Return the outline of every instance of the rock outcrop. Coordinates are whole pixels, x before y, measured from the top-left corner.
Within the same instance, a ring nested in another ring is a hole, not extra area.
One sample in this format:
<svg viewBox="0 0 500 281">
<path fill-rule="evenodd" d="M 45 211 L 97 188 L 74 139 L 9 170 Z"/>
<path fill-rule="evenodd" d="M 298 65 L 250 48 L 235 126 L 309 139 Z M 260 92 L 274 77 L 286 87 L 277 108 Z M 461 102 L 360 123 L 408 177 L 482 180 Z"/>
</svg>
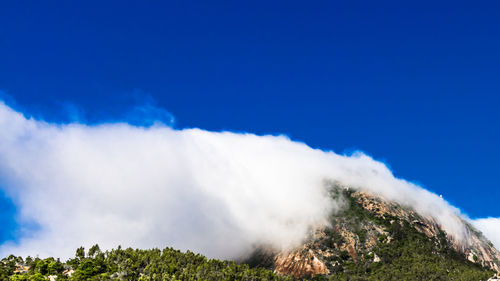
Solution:
<svg viewBox="0 0 500 281">
<path fill-rule="evenodd" d="M 465 221 L 463 221 L 467 229 L 467 239 L 466 243 L 460 243 L 444 232 L 434 219 L 422 216 L 410 209 L 365 192 L 342 189 L 333 196 L 343 196 L 346 203 L 345 210 L 338 214 L 332 215 L 330 225 L 311 229 L 310 235 L 302 245 L 292 250 L 284 251 L 267 250 L 266 260 L 271 262 L 271 267 L 278 273 L 284 275 L 292 275 L 297 278 L 319 274 L 327 275 L 338 271 L 344 261 L 375 263 L 382 261 L 373 250 L 383 244 L 389 244 L 396 239 L 402 239 L 394 229 L 400 226 L 409 227 L 423 234 L 436 243 L 437 248 L 449 247 L 465 259 L 498 272 L 499 266 L 500 254 L 484 236 Z M 388 231 L 388 226 L 392 227 L 392 231 Z"/>
</svg>

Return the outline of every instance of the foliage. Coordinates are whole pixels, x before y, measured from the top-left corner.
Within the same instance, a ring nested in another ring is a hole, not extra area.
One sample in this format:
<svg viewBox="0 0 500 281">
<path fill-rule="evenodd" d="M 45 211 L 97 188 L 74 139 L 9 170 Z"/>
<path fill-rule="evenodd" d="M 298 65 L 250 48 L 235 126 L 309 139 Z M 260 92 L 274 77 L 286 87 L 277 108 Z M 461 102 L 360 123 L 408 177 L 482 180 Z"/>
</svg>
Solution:
<svg viewBox="0 0 500 281">
<path fill-rule="evenodd" d="M 392 239 L 389 244 L 386 235 L 379 234 L 377 246 L 371 249 L 373 253 L 359 253 L 357 259 L 354 259 L 341 250 L 339 254 L 340 258 L 337 266 L 330 271 L 335 273 L 318 280 L 486 280 L 493 275 L 493 271 L 466 260 L 464 256 L 454 250 L 446 239 L 446 235 L 442 230 L 437 237 L 430 238 L 416 229 L 407 222 L 396 217 L 387 216 L 383 218 L 378 217 L 364 209 L 351 195 L 352 191 L 344 190 L 344 197 L 348 206 L 342 213 L 335 215 L 342 217 L 343 221 L 349 221 L 354 222 L 353 228 L 360 241 L 366 240 L 366 232 L 359 228 L 363 221 L 371 221 L 384 228 Z M 374 252 L 380 258 L 380 262 L 373 262 L 373 256 Z"/>
<path fill-rule="evenodd" d="M 78 281 L 88 280 L 92 281 L 103 280 L 123 280 L 138 281 L 171 280 L 293 280 L 293 277 L 280 276 L 264 268 L 252 268 L 246 264 L 237 264 L 231 261 L 223 261 L 212 259 L 188 251 L 184 253 L 180 251 L 169 248 L 161 250 L 157 249 L 145 250 L 120 248 L 102 253 L 97 246 L 93 246 L 86 256 L 83 248 L 78 249 L 74 259 L 70 259 L 65 265 L 52 258 L 44 259 L 36 259 L 31 262 L 31 266 L 28 272 L 23 274 L 14 273 L 17 264 L 27 264 L 19 257 L 15 257 L 15 261 L 4 259 L 0 267 L 1 280 L 20 281 L 33 281 L 46 280 L 48 275 L 57 275 L 57 280 Z M 70 278 L 62 273 L 71 266 L 75 270 Z"/>
<path fill-rule="evenodd" d="M 436 237 L 430 238 L 418 231 L 407 222 L 396 217 L 378 217 L 365 210 L 355 199 L 349 190 L 333 190 L 332 197 L 345 199 L 346 208 L 340 213 L 332 214 L 332 224 L 342 222 L 350 225 L 361 244 L 368 238 L 367 230 L 362 227 L 363 223 L 372 222 L 385 229 L 386 233 L 375 236 L 378 244 L 367 252 L 360 252 L 355 259 L 345 250 L 339 250 L 337 257 L 329 257 L 324 262 L 329 265 L 330 274 L 313 276 L 304 279 L 313 280 L 465 280 L 486 280 L 493 275 L 492 271 L 469 261 L 450 247 L 444 232 L 440 232 Z M 255 254 L 256 260 L 248 260 L 249 264 L 211 259 L 189 251 L 183 252 L 171 248 L 143 250 L 119 247 L 110 251 L 102 252 L 97 244 L 86 253 L 83 247 L 76 249 L 75 257 L 63 263 L 55 258 L 40 259 L 28 257 L 24 260 L 20 257 L 10 256 L 0 261 L 0 280 L 21 281 L 36 281 L 47 280 L 49 275 L 56 276 L 58 281 L 69 281 L 128 280 L 133 281 L 196 280 L 295 280 L 290 276 L 280 276 L 267 269 L 256 265 L 272 266 L 272 260 L 264 262 L 258 260 L 266 256 L 264 252 Z M 326 236 L 320 247 L 338 247 L 345 242 L 345 238 L 332 228 L 327 228 L 325 232 Z M 25 266 L 30 268 L 27 272 L 18 272 Z M 70 277 L 67 273 L 70 269 L 75 270 Z M 381 259 L 377 262 L 373 261 L 375 255 Z"/>
</svg>

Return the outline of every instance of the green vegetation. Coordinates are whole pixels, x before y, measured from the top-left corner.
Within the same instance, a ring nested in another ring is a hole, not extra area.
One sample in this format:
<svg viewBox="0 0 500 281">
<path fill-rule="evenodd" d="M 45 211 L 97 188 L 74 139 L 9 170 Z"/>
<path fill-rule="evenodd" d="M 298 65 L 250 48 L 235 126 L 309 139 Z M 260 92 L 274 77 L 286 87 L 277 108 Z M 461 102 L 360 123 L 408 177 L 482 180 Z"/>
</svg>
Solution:
<svg viewBox="0 0 500 281">
<path fill-rule="evenodd" d="M 357 254 L 354 258 L 340 246 L 347 242 L 345 238 L 333 228 L 326 228 L 324 237 L 316 245 L 322 250 L 336 251 L 337 254 L 319 257 L 328 267 L 330 274 L 305 277 L 304 280 L 470 280 L 487 280 L 494 272 L 479 265 L 466 260 L 463 255 L 451 248 L 443 230 L 435 238 L 430 238 L 420 232 L 406 220 L 391 216 L 379 217 L 363 208 L 352 195 L 352 191 L 338 189 L 331 192 L 332 196 L 337 198 L 341 196 L 345 199 L 346 207 L 341 213 L 332 214 L 331 221 L 332 225 L 341 225 L 352 231 L 360 244 Z M 184 253 L 170 248 L 145 250 L 119 248 L 114 250 L 102 252 L 96 244 L 86 252 L 83 247 L 76 249 L 75 257 L 65 262 L 53 258 L 41 259 L 28 257 L 24 260 L 20 257 L 10 256 L 0 261 L 0 280 L 21 281 L 37 281 L 48 280 L 48 276 L 57 276 L 56 281 L 107 280 L 154 281 L 174 280 L 297 280 L 290 276 L 280 276 L 272 272 L 273 258 L 266 255 L 266 251 L 256 251 L 253 258 L 242 264 L 212 259 L 188 251 Z M 377 245 L 368 247 L 362 247 L 371 238 Z M 374 226 L 384 229 L 383 233 L 374 232 Z"/>
<path fill-rule="evenodd" d="M 389 229 L 392 236 L 399 236 L 399 238 L 388 244 L 382 243 L 372 251 L 380 258 L 380 262 L 373 262 L 373 259 L 363 261 L 359 259 L 355 261 L 351 258 L 338 266 L 337 273 L 326 280 L 486 280 L 493 275 L 494 272 L 466 260 L 452 249 L 444 245 L 440 244 L 434 239 L 430 239 L 407 224 L 400 225 L 398 222 L 394 222 Z M 366 255 L 367 259 L 372 256 Z"/>
<path fill-rule="evenodd" d="M 170 248 L 146 250 L 122 249 L 120 248 L 102 253 L 97 245 L 89 249 L 86 256 L 83 248 L 77 249 L 75 258 L 69 260 L 64 264 L 52 258 L 44 259 L 35 259 L 27 258 L 24 262 L 22 258 L 13 256 L 3 259 L 0 265 L 0 280 L 30 281 L 47 280 L 49 275 L 55 275 L 58 281 L 62 280 L 75 281 L 88 280 L 92 281 L 103 280 L 128 280 L 132 281 L 173 280 L 293 280 L 292 277 L 278 276 L 271 271 L 261 268 L 251 268 L 245 264 L 239 265 L 230 261 L 221 261 L 207 258 L 189 251 L 185 253 Z M 20 265 L 25 265 L 30 267 L 27 273 L 18 273 L 14 272 Z M 64 274 L 69 268 L 73 268 L 74 272 L 70 277 Z"/>
<path fill-rule="evenodd" d="M 377 236 L 378 243 L 370 252 L 358 253 L 358 258 L 354 259 L 346 254 L 344 250 L 340 252 L 337 264 L 330 271 L 336 273 L 329 276 L 317 276 L 315 280 L 455 280 L 486 280 L 495 273 L 491 270 L 480 266 L 465 259 L 464 256 L 452 249 L 446 239 L 446 235 L 442 230 L 436 238 L 430 238 L 418 231 L 407 221 L 401 220 L 397 217 L 387 216 L 383 218 L 378 217 L 364 209 L 352 196 L 352 192 L 347 190 L 343 192 L 347 203 L 347 208 L 342 212 L 332 217 L 332 223 L 338 222 L 339 217 L 343 221 L 353 223 L 353 231 L 362 243 L 366 240 L 366 231 L 360 230 L 360 225 L 368 221 L 373 222 L 385 229 L 391 238 L 391 242 L 387 243 L 387 235 L 381 234 Z M 380 258 L 380 262 L 373 262 L 374 253 Z"/>
<path fill-rule="evenodd" d="M 83 248 L 78 249 L 75 257 L 64 263 L 52 258 L 40 259 L 23 258 L 11 256 L 2 260 L 0 264 L 0 280 L 21 281 L 45 281 L 49 275 L 56 275 L 58 280 L 76 281 L 85 280 L 136 280 L 140 281 L 165 280 L 294 280 L 292 276 L 278 276 L 270 270 L 232 262 L 209 259 L 201 255 L 190 252 L 185 253 L 169 248 L 163 250 L 155 249 L 150 250 L 118 249 L 103 253 L 94 245 L 86 256 Z M 390 234 L 401 238 L 388 244 L 382 243 L 371 253 L 366 255 L 366 260 L 359 259 L 353 260 L 346 251 L 340 251 L 338 264 L 334 267 L 330 276 L 319 275 L 304 279 L 313 280 L 486 280 L 494 273 L 466 260 L 452 250 L 431 240 L 408 225 L 398 226 L 397 221 L 390 226 Z M 30 267 L 26 273 L 13 273 L 22 264 Z M 71 267 L 75 270 L 71 277 L 62 273 Z M 374 253 L 380 258 L 381 262 L 371 262 Z"/>
</svg>

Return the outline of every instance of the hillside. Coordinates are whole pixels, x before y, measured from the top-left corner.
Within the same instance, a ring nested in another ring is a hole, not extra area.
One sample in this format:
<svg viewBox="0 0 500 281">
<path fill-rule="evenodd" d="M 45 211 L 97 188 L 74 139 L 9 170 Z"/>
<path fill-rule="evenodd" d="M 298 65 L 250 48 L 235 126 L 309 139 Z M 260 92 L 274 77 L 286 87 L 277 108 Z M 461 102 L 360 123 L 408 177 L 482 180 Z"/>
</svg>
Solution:
<svg viewBox="0 0 500 281">
<path fill-rule="evenodd" d="M 332 198 L 344 202 L 344 209 L 330 216 L 330 226 L 312 229 L 310 235 L 301 246 L 289 251 L 278 251 L 266 246 L 259 246 L 254 254 L 240 262 L 213 260 L 189 251 L 185 253 L 169 248 L 163 250 L 155 249 L 148 250 L 118 249 L 102 252 L 97 245 L 86 251 L 82 248 L 77 249 L 75 258 L 62 262 L 55 258 L 37 259 L 11 256 L 2 260 L 0 264 L 0 280 L 165 280 L 486 280 L 498 270 L 500 254 L 484 237 L 471 226 L 467 224 L 468 234 L 466 244 L 458 242 L 444 232 L 434 220 L 422 217 L 410 209 L 367 193 L 334 186 L 331 191 Z"/>
<path fill-rule="evenodd" d="M 264 247 L 257 250 L 248 261 L 252 264 L 274 269 L 278 273 L 291 275 L 301 278 L 319 274 L 329 276 L 331 280 L 484 280 L 498 270 L 500 254 L 482 234 L 464 221 L 468 231 L 466 244 L 457 242 L 452 236 L 446 234 L 432 218 L 425 218 L 410 209 L 364 192 L 351 190 L 347 188 L 334 187 L 331 196 L 346 203 L 343 210 L 330 216 L 330 226 L 314 229 L 305 243 L 300 247 L 291 251 L 281 252 Z"/>
</svg>

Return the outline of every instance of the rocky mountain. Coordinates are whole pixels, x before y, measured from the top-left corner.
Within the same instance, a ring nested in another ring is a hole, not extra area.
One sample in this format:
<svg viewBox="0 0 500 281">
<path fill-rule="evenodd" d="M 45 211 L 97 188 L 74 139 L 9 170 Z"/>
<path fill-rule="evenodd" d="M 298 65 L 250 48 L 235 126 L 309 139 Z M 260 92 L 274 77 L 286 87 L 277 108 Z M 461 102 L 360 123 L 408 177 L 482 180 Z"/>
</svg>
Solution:
<svg viewBox="0 0 500 281">
<path fill-rule="evenodd" d="M 409 280 L 485 280 L 499 269 L 500 252 L 478 231 L 462 219 L 467 231 L 465 241 L 460 241 L 447 234 L 433 218 L 421 216 L 413 210 L 369 193 L 336 186 L 331 190 L 332 198 L 345 203 L 343 210 L 330 216 L 330 226 L 312 229 L 310 235 L 301 246 L 289 251 L 278 251 L 261 246 L 247 261 L 252 264 L 267 267 L 282 275 L 291 275 L 297 278 L 317 276 L 329 276 L 331 280 L 355 280 L 356 276 L 364 280 L 375 276 L 374 280 L 387 280 L 389 276 L 400 276 L 396 280 L 405 277 Z"/>
</svg>

